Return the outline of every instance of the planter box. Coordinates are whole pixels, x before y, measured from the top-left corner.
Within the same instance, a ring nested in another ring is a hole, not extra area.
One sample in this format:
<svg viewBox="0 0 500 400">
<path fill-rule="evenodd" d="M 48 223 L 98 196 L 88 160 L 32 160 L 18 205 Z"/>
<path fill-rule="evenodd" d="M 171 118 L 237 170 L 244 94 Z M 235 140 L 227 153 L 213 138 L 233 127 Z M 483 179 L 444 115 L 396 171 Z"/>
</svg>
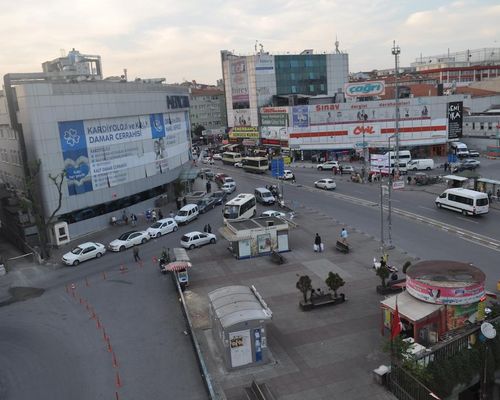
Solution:
<svg viewBox="0 0 500 400">
<path fill-rule="evenodd" d="M 324 306 L 340 304 L 346 301 L 345 295 L 341 293 L 336 299 L 331 294 L 327 294 L 320 296 L 313 297 L 311 301 L 305 303 L 301 300 L 299 304 L 302 311 L 309 311 L 315 308 Z"/>
<path fill-rule="evenodd" d="M 386 295 L 399 293 L 402 292 L 403 288 L 399 287 L 394 287 L 390 285 L 385 286 L 378 285 L 376 288 L 377 293 L 382 295 Z"/>
</svg>

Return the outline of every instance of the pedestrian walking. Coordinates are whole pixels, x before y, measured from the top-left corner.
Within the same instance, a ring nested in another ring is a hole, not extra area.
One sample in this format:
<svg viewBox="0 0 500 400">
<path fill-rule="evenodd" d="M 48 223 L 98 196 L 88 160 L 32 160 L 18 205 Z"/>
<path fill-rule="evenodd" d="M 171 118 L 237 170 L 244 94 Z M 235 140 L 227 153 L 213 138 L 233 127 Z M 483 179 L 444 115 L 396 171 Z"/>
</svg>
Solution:
<svg viewBox="0 0 500 400">
<path fill-rule="evenodd" d="M 449 166 L 448 162 L 445 162 L 444 165 L 444 171 L 446 172 L 447 171 Z"/>
<path fill-rule="evenodd" d="M 187 205 L 187 201 L 186 197 L 184 197 L 182 202 L 185 207 Z"/>
<path fill-rule="evenodd" d="M 208 228 L 207 224 L 205 224 L 203 230 L 203 232 L 207 233 L 208 232 Z"/>
<path fill-rule="evenodd" d="M 150 209 L 146 210 L 145 216 L 148 223 L 150 222 L 152 217 L 152 213 Z"/>
<path fill-rule="evenodd" d="M 212 229 L 210 225 L 211 224 L 207 224 L 207 233 L 212 233 Z"/>
<path fill-rule="evenodd" d="M 169 217 L 173 219 L 175 216 L 174 212 L 171 210 L 169 214 Z"/>
<path fill-rule="evenodd" d="M 210 193 L 211 191 L 211 185 L 210 181 L 207 181 L 206 185 L 206 189 L 207 193 Z"/>
<path fill-rule="evenodd" d="M 340 175 L 344 174 L 343 173 L 343 166 L 339 166 Z"/>
<path fill-rule="evenodd" d="M 153 222 L 153 223 L 157 221 L 157 214 L 156 210 L 153 209 L 151 213 L 151 218 Z"/>
<path fill-rule="evenodd" d="M 131 212 L 130 219 L 132 226 L 135 226 L 137 221 L 137 218 L 135 214 L 133 213 L 132 214 Z"/>
<path fill-rule="evenodd" d="M 340 235 L 340 236 L 342 243 L 347 244 L 347 241 L 348 233 L 346 229 L 347 228 L 342 228 Z"/>
<path fill-rule="evenodd" d="M 134 261 L 137 262 L 141 260 L 140 256 L 139 255 L 139 251 L 138 247 L 134 247 L 133 250 Z"/>
<path fill-rule="evenodd" d="M 182 207 L 182 203 L 180 198 L 177 198 L 176 201 L 177 210 L 180 210 Z"/>
<path fill-rule="evenodd" d="M 317 252 L 321 252 L 323 249 L 323 244 L 321 238 L 317 232 L 315 237 L 314 244 L 314 251 Z"/>
<path fill-rule="evenodd" d="M 164 216 L 161 210 L 162 209 L 159 209 L 158 214 L 158 219 L 161 220 L 165 217 Z"/>
</svg>

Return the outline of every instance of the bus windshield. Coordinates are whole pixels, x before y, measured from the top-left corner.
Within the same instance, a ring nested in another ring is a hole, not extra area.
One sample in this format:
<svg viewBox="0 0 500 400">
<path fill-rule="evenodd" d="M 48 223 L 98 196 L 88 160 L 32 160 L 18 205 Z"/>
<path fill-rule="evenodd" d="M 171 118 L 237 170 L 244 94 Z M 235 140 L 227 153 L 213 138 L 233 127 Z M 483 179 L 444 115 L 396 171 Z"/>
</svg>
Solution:
<svg viewBox="0 0 500 400">
<path fill-rule="evenodd" d="M 223 214 L 226 219 L 237 219 L 239 216 L 239 212 L 240 206 L 236 205 L 226 205 L 224 209 L 224 214 Z"/>
</svg>

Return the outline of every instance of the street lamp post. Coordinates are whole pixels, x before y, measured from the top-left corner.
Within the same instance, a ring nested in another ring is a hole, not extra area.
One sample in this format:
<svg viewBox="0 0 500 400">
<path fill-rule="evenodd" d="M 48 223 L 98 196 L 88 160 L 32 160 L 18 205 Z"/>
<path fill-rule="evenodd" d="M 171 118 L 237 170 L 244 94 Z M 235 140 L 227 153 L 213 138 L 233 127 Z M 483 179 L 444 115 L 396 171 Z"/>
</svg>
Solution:
<svg viewBox="0 0 500 400">
<path fill-rule="evenodd" d="M 385 251 L 384 232 L 384 224 L 383 203 L 383 193 L 382 170 L 382 166 L 380 166 L 379 169 L 380 189 L 380 224 L 381 230 L 380 235 L 381 247 L 382 255 Z"/>
<path fill-rule="evenodd" d="M 393 184 L 392 177 L 392 173 L 391 150 L 391 139 L 396 138 L 397 140 L 398 135 L 394 134 L 388 138 L 389 157 L 388 164 L 389 162 L 388 187 L 388 248 L 393 248 L 392 237 L 392 182 Z"/>
<path fill-rule="evenodd" d="M 396 146 L 396 150 L 395 148 L 396 156 L 395 160 L 396 166 L 396 173 L 399 179 L 400 172 L 399 169 L 399 149 L 400 145 L 399 140 L 399 121 L 400 117 L 399 100 L 399 85 L 398 78 L 399 60 L 399 56 L 401 51 L 400 47 L 396 45 L 395 41 L 393 41 L 392 53 L 395 58 L 395 115 L 395 126 Z"/>
</svg>

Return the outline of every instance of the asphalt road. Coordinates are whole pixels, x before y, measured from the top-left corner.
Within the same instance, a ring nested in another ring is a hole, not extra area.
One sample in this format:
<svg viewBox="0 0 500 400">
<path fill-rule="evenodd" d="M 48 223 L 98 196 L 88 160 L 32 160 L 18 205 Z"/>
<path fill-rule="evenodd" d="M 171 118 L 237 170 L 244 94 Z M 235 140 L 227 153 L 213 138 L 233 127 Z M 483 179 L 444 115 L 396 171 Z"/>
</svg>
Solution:
<svg viewBox="0 0 500 400">
<path fill-rule="evenodd" d="M 77 268 L 63 268 L 44 274 L 44 280 L 24 283 L 46 288 L 45 294 L 37 298 L 0 307 L 0 399 L 5 400 L 25 400 L 37 398 L 59 400 L 116 399 L 116 392 L 120 399 L 146 399 L 177 398 L 198 400 L 207 398 L 189 336 L 184 334 L 185 324 L 171 278 L 161 275 L 156 266 L 152 265 L 151 258 L 160 252 L 161 246 L 178 244 L 180 233 L 143 245 L 140 251 L 144 261 L 143 268 L 133 263 L 131 250 L 117 254 L 107 254 L 98 261 L 92 261 L 82 264 Z M 73 283 L 76 289 L 67 293 L 66 286 Z M 128 269 L 126 273 L 119 272 L 122 264 Z M 110 347 L 104 336 L 109 337 Z M 115 235 L 111 230 L 107 235 Z"/>
<path fill-rule="evenodd" d="M 419 191 L 399 191 L 393 193 L 392 229 L 391 234 L 393 245 L 414 256 L 423 259 L 447 259 L 473 263 L 484 271 L 487 276 L 487 289 L 494 290 L 500 275 L 495 264 L 500 250 L 500 231 L 497 227 L 500 214 L 498 210 L 491 209 L 489 215 L 478 217 L 464 217 L 460 214 L 445 210 L 436 210 L 434 203 L 435 195 Z M 284 184 L 284 197 L 300 213 L 301 206 L 319 210 L 351 228 L 364 232 L 380 240 L 381 234 L 380 197 L 380 189 L 378 185 L 347 183 L 347 176 L 337 181 L 337 189 L 333 191 L 325 191 L 313 188 L 313 182 L 323 177 L 332 176 L 330 172 L 296 168 L 297 185 Z M 227 171 L 237 182 L 239 192 L 252 192 L 255 186 L 264 186 L 276 180 L 268 174 L 262 176 L 250 174 L 234 167 L 217 165 L 218 169 Z M 387 211 L 384 216 L 384 238 L 388 241 Z M 339 232 L 320 232 L 322 237 L 336 237 Z M 426 217 L 424 221 L 419 221 L 420 216 Z"/>
<path fill-rule="evenodd" d="M 63 399 L 115 399 L 140 399 L 178 398 L 198 400 L 207 398 L 194 355 L 189 336 L 184 335 L 185 325 L 170 277 L 161 276 L 151 259 L 160 254 L 162 247 L 177 247 L 182 233 L 201 229 L 210 222 L 214 233 L 222 223 L 221 207 L 217 207 L 177 232 L 152 241 L 140 247 L 144 267 L 134 264 L 131 250 L 121 253 L 108 253 L 98 261 L 87 262 L 76 268 L 61 268 L 24 281 L 23 286 L 43 287 L 46 291 L 40 297 L 0 307 L 0 399 L 19 400 L 38 398 Z M 500 277 L 495 265 L 498 255 L 498 248 L 468 237 L 469 232 L 484 235 L 492 240 L 499 240 L 500 231 L 496 228 L 499 212 L 493 209 L 489 215 L 479 218 L 465 218 L 458 214 L 434 208 L 434 196 L 420 191 L 393 193 L 392 238 L 394 245 L 421 259 L 449 259 L 472 262 L 487 273 L 487 288 L 494 289 Z M 304 217 L 299 214 L 304 207 L 318 210 L 355 229 L 380 238 L 379 188 L 375 185 L 361 185 L 339 180 L 336 191 L 326 192 L 312 188 L 313 181 L 332 174 L 311 169 L 295 169 L 298 185 L 285 184 L 285 198 L 292 201 L 298 213 L 297 222 Z M 249 174 L 235 168 L 216 165 L 213 170 L 225 170 L 237 180 L 238 192 L 253 193 L 253 188 L 275 182 L 269 175 L 262 176 Z M 106 244 L 128 228 L 118 227 L 90 237 Z M 333 240 L 339 232 L 320 232 L 324 241 Z M 424 215 L 429 220 L 417 221 L 412 214 Z M 259 205 L 259 212 L 278 207 L 263 207 Z M 120 272 L 121 264 L 128 270 L 125 274 Z M 66 291 L 74 282 L 75 290 Z"/>
</svg>

